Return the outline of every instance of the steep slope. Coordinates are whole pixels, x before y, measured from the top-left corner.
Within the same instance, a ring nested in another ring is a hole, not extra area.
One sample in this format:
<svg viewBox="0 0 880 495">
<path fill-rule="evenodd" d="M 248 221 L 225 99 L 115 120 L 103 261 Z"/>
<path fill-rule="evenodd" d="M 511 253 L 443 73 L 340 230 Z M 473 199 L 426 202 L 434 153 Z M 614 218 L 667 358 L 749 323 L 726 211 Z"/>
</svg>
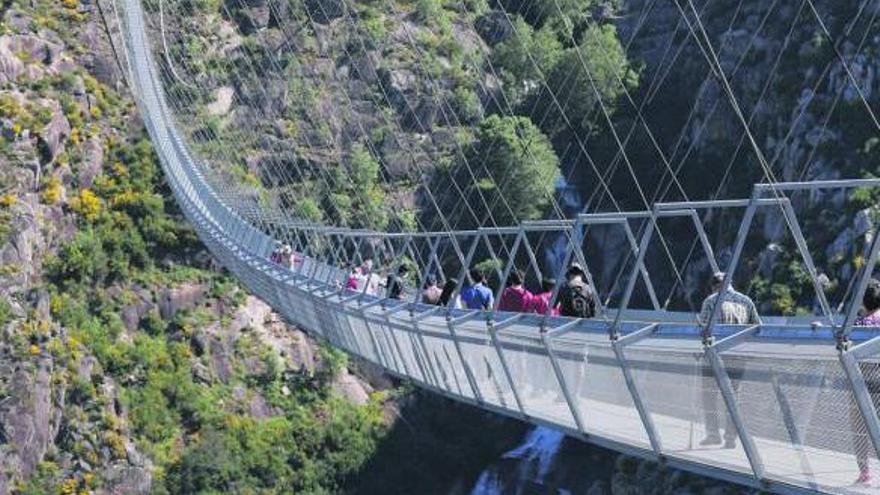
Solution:
<svg viewBox="0 0 880 495">
<path fill-rule="evenodd" d="M 0 223 L 0 376 L 3 384 L 0 415 L 0 493 L 185 493 L 218 488 L 331 491 L 369 456 L 391 416 L 384 414 L 384 395 L 347 372 L 345 357 L 319 346 L 278 319 L 267 306 L 249 296 L 217 268 L 169 201 L 169 195 L 104 33 L 99 3 L 70 1 L 6 2 L 0 22 Z M 201 461 L 220 444 L 228 457 Z"/>
</svg>

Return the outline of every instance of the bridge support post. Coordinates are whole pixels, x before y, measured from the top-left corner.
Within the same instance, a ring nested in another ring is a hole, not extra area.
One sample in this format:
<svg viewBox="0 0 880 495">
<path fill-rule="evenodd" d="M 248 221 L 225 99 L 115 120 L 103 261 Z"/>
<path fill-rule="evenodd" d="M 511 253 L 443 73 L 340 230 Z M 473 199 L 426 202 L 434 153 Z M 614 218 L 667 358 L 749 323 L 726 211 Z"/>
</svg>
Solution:
<svg viewBox="0 0 880 495">
<path fill-rule="evenodd" d="M 415 376 L 413 372 L 410 370 L 402 351 L 399 341 L 394 331 L 391 327 L 390 320 L 390 315 L 385 315 L 386 322 L 386 326 L 388 334 L 390 334 L 390 339 L 400 359 L 402 366 L 404 372 L 409 376 Z"/>
<path fill-rule="evenodd" d="M 524 406 L 516 385 L 512 377 L 509 366 L 497 336 L 497 332 L 504 327 L 514 323 L 519 319 L 521 315 L 517 315 L 501 322 L 496 326 L 491 319 L 487 321 L 487 331 L 489 335 L 497 354 L 505 376 L 510 386 L 514 399 L 521 414 L 525 417 L 527 416 Z"/>
<path fill-rule="evenodd" d="M 779 383 L 779 378 L 774 370 L 771 370 L 771 382 L 774 394 L 779 405 L 785 427 L 792 445 L 798 453 L 802 470 L 807 475 L 810 487 L 817 492 L 820 491 L 818 486 L 815 480 L 815 476 L 808 457 L 805 451 L 803 437 L 793 417 L 791 405 L 782 387 Z"/>
<path fill-rule="evenodd" d="M 560 365 L 550 342 L 550 337 L 546 330 L 541 330 L 540 335 L 542 343 L 546 351 L 555 375 L 578 430 L 587 435 L 586 426 L 572 394 L 569 389 Z"/>
<path fill-rule="evenodd" d="M 483 399 L 472 370 L 462 351 L 460 340 L 455 328 L 456 324 L 479 314 L 475 312 L 465 316 L 453 320 L 452 315 L 456 297 L 464 287 L 464 279 L 470 280 L 468 272 L 469 267 L 472 261 L 481 238 L 478 232 L 475 234 L 467 255 L 463 257 L 461 251 L 455 250 L 462 264 L 458 277 L 458 284 L 457 288 L 451 296 L 448 304 L 446 317 L 447 327 L 458 355 L 461 361 L 466 377 L 473 392 L 474 397 L 478 403 L 484 403 Z"/>
<path fill-rule="evenodd" d="M 425 359 L 427 369 L 436 387 L 442 389 L 440 378 L 440 374 L 436 368 L 432 359 L 431 354 L 424 339 L 423 332 L 419 322 L 423 319 L 441 310 L 439 306 L 435 307 L 420 314 L 416 315 L 411 312 L 410 317 L 411 324 L 415 332 L 417 341 Z"/>
<path fill-rule="evenodd" d="M 638 278 L 640 273 L 639 267 L 643 265 L 646 254 L 647 248 L 653 235 L 656 224 L 656 216 L 653 211 L 647 220 L 647 224 L 643 233 L 636 256 L 634 267 L 630 273 L 625 290 L 620 303 L 620 307 L 610 328 L 609 332 L 612 337 L 618 333 L 621 320 L 624 312 L 627 308 Z"/>
<path fill-rule="evenodd" d="M 713 329 L 714 323 L 724 302 L 727 293 L 731 286 L 734 273 L 737 267 L 744 248 L 749 231 L 758 206 L 759 193 L 756 189 L 753 193 L 747 206 L 737 234 L 734 250 L 725 274 L 721 291 L 718 295 L 714 307 L 707 322 L 699 322 L 703 324 L 702 336 L 704 344 L 711 347 L 713 343 Z"/>
<path fill-rule="evenodd" d="M 705 348 L 705 357 L 709 362 L 729 415 L 736 429 L 754 476 L 760 482 L 764 477 L 764 465 L 753 439 L 746 428 L 736 400 L 735 392 L 720 355 L 713 344 Z"/>
<path fill-rule="evenodd" d="M 447 326 L 457 353 L 462 363 L 463 369 L 470 387 L 477 402 L 482 403 L 484 402 L 482 395 L 478 387 L 470 365 L 466 359 L 462 350 L 459 337 L 451 320 L 447 320 Z"/>
<path fill-rule="evenodd" d="M 655 323 L 634 332 L 632 332 L 621 338 L 612 341 L 611 345 L 624 378 L 625 383 L 633 401 L 633 403 L 642 422 L 650 444 L 653 451 L 659 455 L 662 453 L 662 442 L 654 423 L 651 415 L 644 403 L 637 387 L 624 352 L 625 347 L 651 335 L 656 331 L 658 324 Z"/>
<path fill-rule="evenodd" d="M 856 289 L 849 304 L 845 319 L 841 327 L 837 333 L 838 342 L 840 347 L 844 347 L 844 344 L 848 342 L 850 331 L 861 305 L 863 297 L 880 255 L 880 232 L 875 232 L 863 270 L 858 280 Z"/>
</svg>

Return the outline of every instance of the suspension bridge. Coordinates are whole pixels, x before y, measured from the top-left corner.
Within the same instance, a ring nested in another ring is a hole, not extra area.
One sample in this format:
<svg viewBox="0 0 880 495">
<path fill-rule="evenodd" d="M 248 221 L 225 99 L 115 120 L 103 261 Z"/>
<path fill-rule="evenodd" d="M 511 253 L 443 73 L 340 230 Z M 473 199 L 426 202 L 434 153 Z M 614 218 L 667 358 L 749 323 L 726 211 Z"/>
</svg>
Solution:
<svg viewBox="0 0 880 495">
<path fill-rule="evenodd" d="M 880 376 L 880 330 L 853 325 L 880 251 L 880 236 L 874 236 L 866 246 L 863 266 L 853 275 L 847 297 L 837 305 L 828 299 L 795 207 L 797 194 L 818 195 L 880 186 L 880 180 L 866 179 L 760 183 L 743 199 L 655 202 L 642 211 L 591 212 L 553 220 L 522 221 L 518 225 L 389 233 L 341 228 L 301 221 L 265 205 L 200 159 L 168 88 L 181 75 L 163 73 L 156 58 L 168 55 L 164 31 L 158 39 L 139 0 L 118 0 L 111 9 L 121 59 L 171 189 L 184 214 L 213 255 L 255 294 L 267 301 L 289 321 L 330 344 L 433 392 L 511 417 L 561 430 L 567 434 L 611 449 L 711 477 L 782 493 L 874 493 L 870 486 L 852 484 L 859 474 L 856 456 L 865 452 L 874 468 L 880 467 L 880 422 L 872 397 Z M 725 286 L 730 286 L 758 214 L 767 209 L 779 213 L 816 292 L 816 315 L 764 317 L 759 324 L 744 326 L 699 322 L 694 312 L 669 310 L 655 289 L 648 254 L 650 245 L 663 241 L 660 227 L 666 220 L 686 223 L 712 271 L 726 270 Z M 488 252 L 500 263 L 494 268 L 502 286 L 518 263 L 539 273 L 553 269 L 558 280 L 571 262 L 592 266 L 583 244 L 592 228 L 621 229 L 626 239 L 621 287 L 613 300 L 605 299 L 596 318 L 576 319 L 546 315 L 467 310 L 422 304 L 418 292 L 405 300 L 389 299 L 344 288 L 348 265 L 370 258 L 393 274 L 405 258 L 415 263 L 418 288 L 435 272 L 464 286 L 478 250 Z M 738 217 L 739 225 L 723 265 L 704 227 L 710 213 Z M 735 446 L 700 446 L 710 421 L 735 430 Z M 289 269 L 268 260 L 279 241 L 291 243 L 300 261 Z M 546 248 L 550 238 L 559 255 L 554 267 L 540 262 L 539 245 Z M 696 11 L 684 19 L 700 19 Z"/>
</svg>

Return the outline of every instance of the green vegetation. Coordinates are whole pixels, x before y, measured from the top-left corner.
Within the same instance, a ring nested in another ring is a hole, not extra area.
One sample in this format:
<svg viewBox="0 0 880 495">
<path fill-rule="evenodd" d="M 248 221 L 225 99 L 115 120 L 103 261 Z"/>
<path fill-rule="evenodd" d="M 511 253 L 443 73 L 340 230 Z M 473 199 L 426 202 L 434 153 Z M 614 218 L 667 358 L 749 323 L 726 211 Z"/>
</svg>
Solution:
<svg viewBox="0 0 880 495">
<path fill-rule="evenodd" d="M 588 16 L 593 9 L 607 5 L 609 7 L 617 7 L 619 2 L 615 0 L 610 1 L 604 0 L 554 0 L 547 2 L 536 2 L 529 0 L 494 0 L 508 12 L 522 15 L 533 26 L 542 26 L 546 24 L 573 25 L 584 22 L 584 18 Z"/>
<path fill-rule="evenodd" d="M 542 82 L 550 77 L 551 72 L 563 55 L 563 47 L 556 34 L 548 26 L 536 30 L 518 15 L 512 22 L 513 33 L 510 39 L 501 43 L 495 47 L 492 56 L 492 62 L 499 68 L 507 96 L 515 103 L 521 102 L 524 97 L 536 88 L 541 86 Z"/>
<path fill-rule="evenodd" d="M 0 244 L 5 243 L 24 212 L 39 216 L 47 246 L 33 258 L 44 263 L 45 278 L 35 277 L 33 291 L 49 293 L 48 315 L 27 306 L 20 314 L 9 298 L 0 299 L 0 327 L 11 325 L 11 358 L 28 370 L 48 365 L 54 394 L 60 394 L 61 432 L 30 480 L 13 479 L 15 494 L 77 494 L 107 490 L 106 467 L 130 463 L 130 442 L 153 462 L 153 493 L 287 493 L 334 493 L 371 456 L 385 431 L 382 393 L 362 407 L 340 399 L 331 389 L 331 382 L 349 365 L 337 351 L 322 351 L 317 369 L 294 369 L 256 334 L 229 329 L 247 294 L 227 275 L 205 268 L 204 249 L 172 203 L 155 155 L 138 122 L 132 102 L 79 67 L 0 89 L 0 119 L 4 120 L 0 141 L 0 159 L 11 165 L 0 172 Z M 380 180 L 381 166 L 364 146 L 354 146 L 343 166 L 356 180 L 347 191 L 353 200 L 346 216 L 355 225 L 381 228 L 392 222 L 413 225 L 412 211 L 393 211 Z M 26 31 L 55 30 L 65 44 L 63 56 L 88 52 L 79 39 L 79 24 L 85 17 L 77 0 L 14 2 L 9 7 L 33 19 Z M 35 143 L 60 109 L 71 130 L 59 139 L 59 156 L 51 162 Z M 26 204 L 15 168 L 40 160 L 39 205 Z M 205 290 L 199 302 L 168 317 L 164 293 L 195 286 Z M 180 7 L 195 16 L 218 11 L 222 4 L 216 0 L 186 0 Z M 303 217 L 321 221 L 323 204 L 302 195 L 297 209 Z M 250 135 L 218 116 L 209 122 L 208 132 Z M 215 376 L 213 359 L 225 359 L 229 376 Z M 220 348 L 208 345 L 211 331 L 229 336 Z M 252 171 L 240 167 L 236 172 L 243 182 L 258 183 Z M 197 55 L 204 48 L 195 32 L 186 49 Z M 0 277 L 15 274 L 16 266 L 0 266 Z M 199 102 L 210 102 L 211 92 L 193 95 Z M 265 405 L 263 414 L 252 413 L 251 402 Z M 217 66 L 206 63 L 203 67 L 218 74 Z M 183 95 L 185 86 L 173 89 Z M 8 394 L 4 383 L 0 396 Z"/>
<path fill-rule="evenodd" d="M 68 331 L 64 341 L 32 339 L 21 344 L 24 353 L 36 344 L 51 348 L 58 359 L 74 369 L 85 351 L 97 357 L 102 371 L 124 385 L 121 391 L 132 435 L 156 465 L 155 493 L 211 493 L 222 491 L 277 493 L 291 488 L 312 493 L 335 493 L 343 480 L 369 457 L 383 430 L 380 402 L 362 408 L 338 399 L 330 392 L 329 381 L 346 364 L 329 353 L 326 367 L 316 374 L 286 372 L 275 352 L 252 335 L 242 335 L 236 342 L 232 362 L 237 363 L 232 378 L 224 382 L 197 382 L 194 371 L 204 350 L 194 347 L 191 339 L 219 318 L 205 307 L 179 312 L 169 321 L 162 320 L 154 310 L 141 319 L 139 331 L 128 337 L 118 313 L 129 298 L 124 292 L 110 296 L 110 287 L 126 287 L 133 280 L 165 286 L 185 280 L 200 280 L 209 284 L 208 296 L 231 311 L 243 302 L 243 292 L 225 276 L 194 269 L 158 269 L 158 260 L 177 258 L 200 249 L 190 231 L 181 225 L 170 206 L 157 194 L 160 178 L 154 157 L 145 141 L 132 145 L 117 145 L 111 163 L 97 182 L 94 193 L 80 195 L 82 201 L 95 203 L 74 208 L 81 228 L 72 241 L 64 246 L 50 265 L 53 319 Z M 244 416 L 233 392 L 237 387 L 265 397 L 277 414 L 262 419 Z M 90 381 L 72 381 L 71 402 L 82 408 L 102 399 Z M 124 455 L 121 436 L 111 428 L 101 437 L 112 456 Z M 72 444 L 61 446 L 88 458 L 95 453 Z M 364 180 L 376 171 L 361 163 Z M 46 484 L 53 479 L 47 465 Z M 101 383 L 101 375 L 91 377 Z"/>
<path fill-rule="evenodd" d="M 154 189 L 160 178 L 150 143 L 144 140 L 132 145 L 122 143 L 111 152 L 111 167 L 96 180 L 94 189 L 81 189 L 70 201 L 70 207 L 79 216 L 81 227 L 72 241 L 63 246 L 55 259 L 46 264 L 47 275 L 57 284 L 66 287 L 85 286 L 129 280 L 137 270 L 149 270 L 156 259 L 160 259 L 173 250 L 182 254 L 198 248 L 193 234 L 167 214 L 165 200 Z"/>
<path fill-rule="evenodd" d="M 585 30 L 577 47 L 570 48 L 560 57 L 547 79 L 548 87 L 536 94 L 536 105 L 550 115 L 549 121 L 541 126 L 552 138 L 563 131 L 583 129 L 591 130 L 593 111 L 603 105 L 611 112 L 618 98 L 624 94 L 624 88 L 634 89 L 638 84 L 638 73 L 631 68 L 614 27 L 610 25 L 589 25 Z M 572 130 L 556 108 L 558 102 L 554 100 L 554 95 L 569 95 L 566 105 L 566 114 L 579 121 L 570 122 L 576 127 Z"/>
<path fill-rule="evenodd" d="M 513 224 L 520 220 L 541 218 L 549 204 L 555 182 L 560 173 L 558 160 L 549 141 L 529 119 L 522 117 L 501 117 L 493 115 L 487 118 L 480 124 L 474 140 L 467 148 L 464 160 L 456 161 L 449 174 L 457 178 L 458 183 L 468 185 L 465 192 L 467 204 L 479 211 L 491 211 L 499 225 Z M 446 211 L 455 212 L 457 207 L 451 202 L 446 204 Z M 470 163 L 482 163 L 483 167 L 475 171 L 471 167 Z M 474 181 L 471 173 L 476 174 Z M 450 196 L 449 201 L 456 199 Z"/>
</svg>

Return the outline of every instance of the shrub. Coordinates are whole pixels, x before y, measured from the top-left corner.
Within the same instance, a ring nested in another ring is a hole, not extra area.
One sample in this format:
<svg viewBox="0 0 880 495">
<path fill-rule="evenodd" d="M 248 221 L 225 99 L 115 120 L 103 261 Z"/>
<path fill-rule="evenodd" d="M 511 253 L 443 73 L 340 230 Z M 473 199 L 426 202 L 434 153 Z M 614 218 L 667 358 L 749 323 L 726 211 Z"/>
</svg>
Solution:
<svg viewBox="0 0 880 495">
<path fill-rule="evenodd" d="M 13 319 L 14 315 L 12 305 L 8 301 L 4 299 L 0 299 L 0 327 L 3 327 L 7 324 Z"/>
<path fill-rule="evenodd" d="M 13 206 L 17 203 L 17 197 L 10 193 L 0 195 L 0 208 L 7 209 L 11 208 Z"/>
<path fill-rule="evenodd" d="M 81 189 L 77 195 L 70 201 L 70 206 L 72 210 L 81 216 L 87 221 L 92 222 L 96 220 L 102 211 L 102 207 L 101 200 L 89 189 Z"/>
<path fill-rule="evenodd" d="M 61 200 L 61 196 L 63 191 L 61 181 L 59 177 L 55 175 L 51 175 L 44 181 L 43 188 L 41 195 L 41 198 L 43 202 L 49 205 L 56 205 Z"/>
<path fill-rule="evenodd" d="M 92 228 L 78 232 L 73 240 L 63 245 L 55 259 L 50 260 L 47 266 L 47 274 L 58 283 L 86 283 L 103 280 L 109 274 L 108 265 L 109 261 L 98 236 Z"/>
</svg>

